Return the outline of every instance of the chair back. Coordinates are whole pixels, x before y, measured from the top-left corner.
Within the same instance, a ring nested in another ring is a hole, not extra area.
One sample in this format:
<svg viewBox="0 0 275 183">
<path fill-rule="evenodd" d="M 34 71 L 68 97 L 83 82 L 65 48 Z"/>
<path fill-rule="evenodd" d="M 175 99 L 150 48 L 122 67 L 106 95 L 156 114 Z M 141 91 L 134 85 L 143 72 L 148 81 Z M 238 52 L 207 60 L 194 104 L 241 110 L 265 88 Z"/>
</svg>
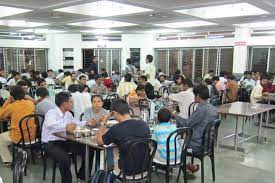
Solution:
<svg viewBox="0 0 275 183">
<path fill-rule="evenodd" d="M 206 125 L 204 131 L 203 130 L 202 143 L 202 150 L 200 154 L 206 155 L 210 155 L 214 153 L 214 148 L 216 140 L 217 142 L 218 131 L 221 121 L 222 120 L 218 119 L 216 120 L 211 122 Z"/>
<path fill-rule="evenodd" d="M 139 105 L 141 116 L 142 120 L 148 123 L 150 122 L 150 108 L 151 102 L 149 100 L 145 99 L 140 99 L 138 103 Z"/>
<path fill-rule="evenodd" d="M 126 182 L 126 179 L 130 179 L 132 181 L 144 179 L 147 179 L 149 183 L 151 179 L 152 164 L 153 160 L 153 159 L 155 155 L 157 147 L 157 142 L 149 138 L 136 138 L 138 139 L 133 139 L 128 141 L 124 144 L 127 149 L 125 153 L 124 160 L 122 160 L 122 176 L 124 181 L 122 182 Z M 124 167 L 129 167 L 127 171 Z M 140 160 L 142 159 L 143 161 Z"/>
<path fill-rule="evenodd" d="M 36 96 L 36 91 L 38 87 L 36 86 L 31 86 L 30 88 L 30 92 L 32 96 Z"/>
<path fill-rule="evenodd" d="M 27 143 L 31 145 L 35 143 L 41 143 L 41 138 L 42 128 L 44 120 L 44 116 L 43 115 L 35 114 L 31 114 L 24 117 L 20 120 L 19 125 L 21 136 L 22 137 L 20 142 L 18 143 L 22 143 L 23 146 L 27 145 L 25 144 Z M 36 130 L 34 138 L 32 142 L 31 131 L 31 123 L 34 122 L 36 126 Z M 40 122 L 39 120 L 40 118 Z"/>
<path fill-rule="evenodd" d="M 80 116 L 80 121 L 82 121 L 84 114 L 83 112 Z"/>
<path fill-rule="evenodd" d="M 48 89 L 55 90 L 55 85 L 53 84 L 49 84 L 47 87 Z"/>
<path fill-rule="evenodd" d="M 167 161 L 166 160 L 167 166 L 174 165 L 182 165 L 186 164 L 186 157 L 188 145 L 189 145 L 192 134 L 192 129 L 188 127 L 182 127 L 184 128 L 180 128 L 171 133 L 168 137 L 166 143 Z M 179 154 L 178 153 L 178 148 L 181 148 L 180 155 L 180 161 L 178 161 Z M 170 157 L 173 152 L 174 154 L 174 161 L 169 160 L 171 159 Z M 171 151 L 171 146 L 175 147 L 173 151 Z"/>
<path fill-rule="evenodd" d="M 123 99 L 127 101 L 127 99 L 129 95 L 129 93 L 125 95 L 124 94 Z"/>
<path fill-rule="evenodd" d="M 104 101 L 103 108 L 107 110 L 110 110 L 111 104 L 111 102 L 115 99 L 119 98 L 118 94 L 111 94 L 109 95 L 108 95 Z"/>
<path fill-rule="evenodd" d="M 197 109 L 198 105 L 198 103 L 194 102 L 192 102 L 189 106 L 188 114 L 189 118 L 196 109 Z"/>
<path fill-rule="evenodd" d="M 159 93 L 163 98 L 167 98 L 169 95 L 169 89 L 165 86 L 161 86 L 159 89 Z"/>
<path fill-rule="evenodd" d="M 20 149 L 15 152 L 15 163 L 13 169 L 13 183 L 23 183 L 24 171 L 26 166 L 27 160 L 27 152 L 22 150 L 23 149 Z"/>
</svg>

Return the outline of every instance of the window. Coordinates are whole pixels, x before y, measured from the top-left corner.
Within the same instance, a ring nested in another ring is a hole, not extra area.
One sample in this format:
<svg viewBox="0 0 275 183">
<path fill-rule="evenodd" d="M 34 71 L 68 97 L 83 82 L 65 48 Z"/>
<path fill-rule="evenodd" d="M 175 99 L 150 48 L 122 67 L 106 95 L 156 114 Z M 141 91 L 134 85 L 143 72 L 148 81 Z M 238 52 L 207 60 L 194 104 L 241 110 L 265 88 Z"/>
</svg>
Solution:
<svg viewBox="0 0 275 183">
<path fill-rule="evenodd" d="M 156 53 L 157 51 L 156 56 L 156 67 L 157 69 L 161 69 L 162 71 L 163 72 L 168 75 L 169 75 L 169 72 L 167 72 L 168 70 L 168 50 L 157 50 Z"/>
<path fill-rule="evenodd" d="M 204 53 L 203 49 L 195 49 L 195 81 L 198 77 L 198 79 L 204 77 L 202 76 L 203 62 L 203 51 Z"/>
<path fill-rule="evenodd" d="M 193 49 L 183 49 L 182 52 L 182 73 L 187 77 L 192 78 L 193 59 Z"/>
<path fill-rule="evenodd" d="M 233 68 L 233 48 L 222 48 L 220 52 L 220 71 L 225 71 L 232 72 Z"/>
<path fill-rule="evenodd" d="M 169 73 L 170 77 L 171 75 L 175 75 L 174 74 L 179 67 L 178 68 L 179 58 L 179 50 L 177 49 L 172 49 L 174 50 L 169 50 Z"/>
<path fill-rule="evenodd" d="M 254 70 L 260 72 L 265 72 L 267 71 L 267 67 L 268 55 L 269 48 L 251 48 L 253 49 L 252 51 L 251 62 L 252 62 L 251 66 L 251 70 Z"/>
</svg>

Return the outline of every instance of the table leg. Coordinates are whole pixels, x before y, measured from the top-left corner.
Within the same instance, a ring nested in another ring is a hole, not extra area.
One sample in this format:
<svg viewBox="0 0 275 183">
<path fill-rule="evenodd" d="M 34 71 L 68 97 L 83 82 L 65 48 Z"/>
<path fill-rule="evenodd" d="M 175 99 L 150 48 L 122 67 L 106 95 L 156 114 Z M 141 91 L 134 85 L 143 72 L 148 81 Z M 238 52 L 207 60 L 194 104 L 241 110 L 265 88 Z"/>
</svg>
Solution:
<svg viewBox="0 0 275 183">
<path fill-rule="evenodd" d="M 107 149 L 105 149 L 104 152 L 104 170 L 107 171 Z"/>
<path fill-rule="evenodd" d="M 240 117 L 236 116 L 236 123 L 235 132 L 234 143 L 234 147 L 235 151 L 237 151 L 238 141 L 238 118 Z"/>
<path fill-rule="evenodd" d="M 86 145 L 85 154 L 85 179 L 87 183 L 89 180 L 89 147 L 90 146 Z"/>
<path fill-rule="evenodd" d="M 217 148 L 219 148 L 219 139 L 217 137 Z M 219 115 L 219 119 L 222 120 L 220 113 Z M 218 136 L 219 138 L 219 135 Z"/>
<path fill-rule="evenodd" d="M 97 172 L 100 168 L 100 150 L 96 150 L 96 159 L 95 164 L 96 162 L 95 167 L 95 172 Z"/>
<path fill-rule="evenodd" d="M 262 125 L 263 121 L 263 113 L 261 113 L 260 120 L 259 128 L 258 133 L 258 142 L 260 140 L 261 132 Z M 268 120 L 268 118 L 265 119 Z"/>
<path fill-rule="evenodd" d="M 267 111 L 267 115 L 265 123 L 266 126 L 268 126 L 268 120 L 270 112 L 271 111 Z M 272 102 L 268 101 L 268 105 L 270 105 L 270 103 Z"/>
</svg>

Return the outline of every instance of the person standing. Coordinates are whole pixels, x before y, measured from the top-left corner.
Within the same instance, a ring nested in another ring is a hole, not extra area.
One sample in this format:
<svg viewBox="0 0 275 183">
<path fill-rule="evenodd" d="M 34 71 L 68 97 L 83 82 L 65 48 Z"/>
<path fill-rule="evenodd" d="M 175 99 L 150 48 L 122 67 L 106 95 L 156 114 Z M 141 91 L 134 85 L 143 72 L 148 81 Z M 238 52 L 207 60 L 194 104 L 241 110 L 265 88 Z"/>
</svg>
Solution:
<svg viewBox="0 0 275 183">
<path fill-rule="evenodd" d="M 155 79 L 156 73 L 156 68 L 153 62 L 153 56 L 151 55 L 147 55 L 146 58 L 146 63 L 145 74 L 147 77 L 149 83 L 150 83 L 154 86 Z"/>
<path fill-rule="evenodd" d="M 125 71 L 126 69 L 126 74 L 131 74 L 133 78 L 133 81 L 136 81 L 136 68 L 133 64 L 132 66 L 132 61 L 129 57 L 126 61 L 127 64 L 126 67 Z"/>
<path fill-rule="evenodd" d="M 90 68 L 90 73 L 97 74 L 98 74 L 98 67 L 97 60 L 97 56 L 93 56 L 92 63 L 91 61 Z"/>
</svg>

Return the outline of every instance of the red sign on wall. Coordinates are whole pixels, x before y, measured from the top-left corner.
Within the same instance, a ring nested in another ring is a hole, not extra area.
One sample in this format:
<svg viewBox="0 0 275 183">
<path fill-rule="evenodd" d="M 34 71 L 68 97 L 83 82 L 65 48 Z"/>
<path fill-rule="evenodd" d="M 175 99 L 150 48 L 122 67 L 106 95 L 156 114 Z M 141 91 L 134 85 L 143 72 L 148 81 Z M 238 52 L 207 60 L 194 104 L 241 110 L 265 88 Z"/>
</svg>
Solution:
<svg viewBox="0 0 275 183">
<path fill-rule="evenodd" d="M 242 42 L 235 42 L 235 46 L 246 46 L 248 44 L 244 41 Z"/>
</svg>

